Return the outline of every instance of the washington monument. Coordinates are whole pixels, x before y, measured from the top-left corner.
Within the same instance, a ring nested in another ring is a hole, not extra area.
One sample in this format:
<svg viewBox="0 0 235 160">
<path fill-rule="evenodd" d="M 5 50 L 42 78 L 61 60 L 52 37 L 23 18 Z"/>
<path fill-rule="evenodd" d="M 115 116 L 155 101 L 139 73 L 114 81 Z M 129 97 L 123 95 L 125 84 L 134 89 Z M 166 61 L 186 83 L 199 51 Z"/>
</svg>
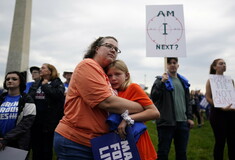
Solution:
<svg viewBox="0 0 235 160">
<path fill-rule="evenodd" d="M 31 20 L 32 0 L 16 0 L 15 7 L 13 22 L 11 36 L 9 50 L 7 64 L 6 69 L 6 73 L 10 71 L 21 71 L 19 72 L 27 71 L 29 62 L 29 57 L 30 37 Z"/>
</svg>

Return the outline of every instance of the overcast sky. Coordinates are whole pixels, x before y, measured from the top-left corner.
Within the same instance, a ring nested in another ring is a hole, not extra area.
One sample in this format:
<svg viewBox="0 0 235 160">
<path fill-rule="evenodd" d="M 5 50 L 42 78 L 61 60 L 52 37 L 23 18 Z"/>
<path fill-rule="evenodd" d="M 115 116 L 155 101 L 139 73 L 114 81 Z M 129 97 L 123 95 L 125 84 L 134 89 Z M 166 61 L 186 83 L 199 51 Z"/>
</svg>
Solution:
<svg viewBox="0 0 235 160">
<path fill-rule="evenodd" d="M 186 38 L 187 57 L 179 58 L 179 68 L 178 72 L 188 78 L 191 84 L 191 89 L 198 89 L 205 90 L 205 84 L 208 77 L 209 67 L 212 61 L 216 58 L 223 58 L 227 64 L 227 70 L 225 74 L 234 78 L 235 76 L 235 11 L 235 0 L 229 0 L 224 1 L 220 0 L 199 0 L 195 1 L 185 0 L 166 0 L 162 1 L 152 0 L 33 0 L 31 29 L 30 56 L 29 66 L 35 65 L 40 66 L 44 63 L 50 63 L 54 65 L 61 74 L 61 79 L 64 81 L 62 74 L 64 70 L 68 71 L 72 71 L 81 60 L 89 44 L 100 36 L 105 36 L 110 35 L 116 37 L 119 42 L 119 48 L 123 51 L 117 58 L 124 60 L 127 64 L 129 68 L 133 82 L 146 85 L 150 90 L 157 74 L 161 76 L 164 71 L 164 58 L 160 57 L 146 57 L 146 5 L 167 5 L 182 4 L 184 9 L 185 34 Z M 1 87 L 5 74 L 6 66 L 15 4 L 15 0 L 1 0 L 0 5 L 0 85 Z"/>
</svg>

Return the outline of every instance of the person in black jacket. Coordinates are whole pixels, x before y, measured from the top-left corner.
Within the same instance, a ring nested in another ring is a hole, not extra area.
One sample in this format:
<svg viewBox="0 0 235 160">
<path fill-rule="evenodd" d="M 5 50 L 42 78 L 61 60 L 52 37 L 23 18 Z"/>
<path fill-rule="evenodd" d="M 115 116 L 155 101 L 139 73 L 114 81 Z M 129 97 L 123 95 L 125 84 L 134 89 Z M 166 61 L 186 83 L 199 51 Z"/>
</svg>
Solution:
<svg viewBox="0 0 235 160">
<path fill-rule="evenodd" d="M 157 121 L 158 141 L 158 160 L 167 160 L 172 140 L 174 139 L 175 150 L 176 154 L 176 160 L 187 160 L 186 152 L 188 141 L 189 135 L 189 131 L 194 125 L 191 106 L 189 104 L 189 85 L 188 80 L 179 74 L 177 72 L 179 66 L 177 57 L 167 57 L 167 68 L 168 72 L 163 74 L 161 77 L 157 77 L 155 81 L 151 90 L 151 94 L 150 96 L 156 106 L 160 112 L 161 116 Z"/>
<path fill-rule="evenodd" d="M 13 71 L 7 73 L 3 84 L 7 92 L 2 93 L 0 96 L 0 150 L 4 150 L 5 146 L 9 146 L 29 151 L 30 139 L 30 130 L 35 118 L 36 112 L 36 108 L 32 98 L 28 95 L 24 93 L 26 87 L 26 83 L 24 78 L 19 71 Z"/>
<path fill-rule="evenodd" d="M 65 89 L 63 83 L 60 79 L 57 71 L 55 67 L 50 64 L 44 63 L 40 69 L 40 73 L 41 79 L 33 83 L 29 90 L 29 94 L 33 97 L 36 105 L 37 115 L 32 130 L 32 142 L 33 160 L 51 160 L 53 156 L 53 141 L 54 131 L 56 127 L 63 115 L 63 107 L 65 98 L 64 93 Z"/>
</svg>

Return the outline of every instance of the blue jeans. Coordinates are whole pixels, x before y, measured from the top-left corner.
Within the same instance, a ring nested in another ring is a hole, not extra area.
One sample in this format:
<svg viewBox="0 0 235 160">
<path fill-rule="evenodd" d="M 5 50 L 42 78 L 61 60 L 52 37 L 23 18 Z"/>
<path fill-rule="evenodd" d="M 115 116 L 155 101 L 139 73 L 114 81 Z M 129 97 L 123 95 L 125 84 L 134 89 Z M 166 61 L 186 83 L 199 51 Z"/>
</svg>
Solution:
<svg viewBox="0 0 235 160">
<path fill-rule="evenodd" d="M 58 159 L 59 160 L 93 160 L 93 156 L 91 148 L 77 143 L 70 140 L 55 132 L 54 135 L 54 149 L 57 155 Z"/>
<path fill-rule="evenodd" d="M 176 126 L 163 126 L 157 127 L 158 135 L 158 160 L 168 160 L 168 156 L 170 149 L 172 140 L 174 139 L 174 143 L 176 156 L 175 160 L 187 160 L 186 152 L 187 148 L 188 141 L 189 137 L 189 124 L 186 122 L 178 122 L 177 121 Z"/>
</svg>

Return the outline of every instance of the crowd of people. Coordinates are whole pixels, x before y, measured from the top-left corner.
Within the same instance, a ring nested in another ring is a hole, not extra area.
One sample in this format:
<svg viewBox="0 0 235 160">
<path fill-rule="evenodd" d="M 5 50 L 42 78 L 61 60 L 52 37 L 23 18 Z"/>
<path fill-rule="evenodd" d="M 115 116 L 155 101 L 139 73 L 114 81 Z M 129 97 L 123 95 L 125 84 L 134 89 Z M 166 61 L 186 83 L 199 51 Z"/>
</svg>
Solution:
<svg viewBox="0 0 235 160">
<path fill-rule="evenodd" d="M 234 110 L 230 105 L 223 108 L 218 108 L 214 106 L 210 82 L 209 79 L 206 84 L 206 92 L 205 96 L 198 90 L 190 90 L 190 84 L 187 78 L 178 73 L 179 64 L 177 57 L 167 57 L 167 71 L 155 79 L 149 97 L 145 92 L 138 84 L 132 83 L 130 73 L 126 64 L 121 60 L 116 60 L 118 55 L 121 51 L 118 47 L 118 41 L 114 36 L 98 37 L 93 43 L 92 42 L 84 56 L 83 60 L 77 65 L 73 72 L 69 71 L 64 71 L 63 76 L 67 81 L 62 82 L 56 67 L 51 64 L 43 63 L 41 67 L 34 66 L 30 67 L 33 82 L 26 82 L 25 78 L 19 71 L 11 71 L 6 74 L 3 85 L 5 90 L 0 95 L 0 150 L 3 150 L 7 146 L 13 147 L 29 151 L 26 159 L 29 159 L 29 154 L 31 154 L 33 160 L 52 160 L 54 150 L 58 160 L 90 160 L 94 159 L 91 144 L 92 139 L 114 131 L 124 140 L 127 134 L 126 128 L 137 124 L 136 122 L 143 124 L 147 121 L 152 120 L 156 120 L 158 140 L 157 152 L 147 130 L 141 133 L 136 142 L 137 149 L 141 160 L 167 160 L 172 142 L 174 141 L 176 160 L 187 160 L 187 147 L 189 139 L 190 129 L 194 127 L 194 120 L 198 127 L 202 127 L 204 117 L 202 116 L 203 110 L 210 112 L 209 118 L 212 127 L 215 139 L 214 154 L 214 159 L 219 160 L 223 159 L 224 146 L 227 141 L 228 148 L 228 155 L 231 160 L 235 159 L 235 125 L 233 124 L 235 116 Z M 223 75 L 226 69 L 226 65 L 223 59 L 216 59 L 211 65 L 209 74 Z M 110 124 L 106 121 L 113 115 L 120 117 L 117 126 L 110 131 Z M 203 99 L 207 101 L 208 106 L 204 106 L 200 103 Z"/>
</svg>

